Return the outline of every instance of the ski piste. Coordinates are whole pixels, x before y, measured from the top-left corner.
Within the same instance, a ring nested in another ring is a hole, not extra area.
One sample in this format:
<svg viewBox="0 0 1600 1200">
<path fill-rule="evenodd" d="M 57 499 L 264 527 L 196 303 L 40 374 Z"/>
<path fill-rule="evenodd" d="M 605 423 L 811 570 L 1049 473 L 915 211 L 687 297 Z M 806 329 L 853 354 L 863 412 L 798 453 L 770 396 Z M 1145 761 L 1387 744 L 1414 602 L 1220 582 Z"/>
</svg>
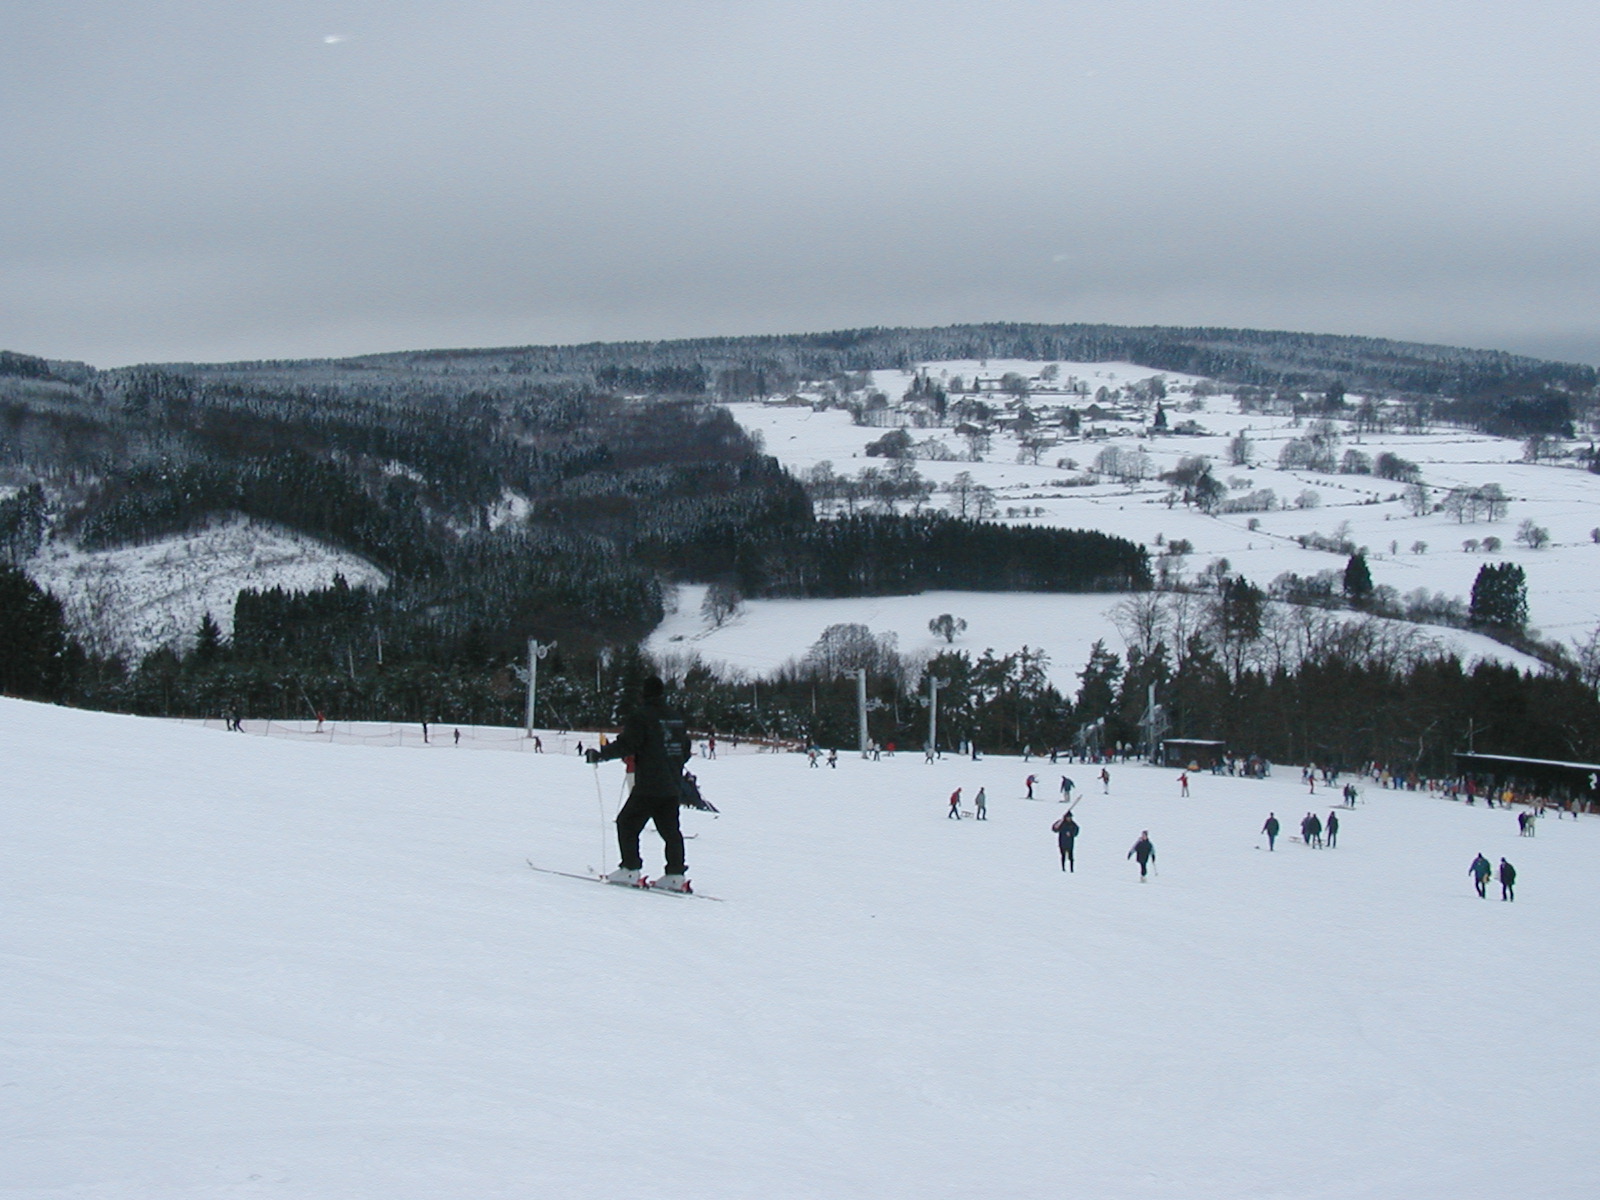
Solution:
<svg viewBox="0 0 1600 1200">
<path fill-rule="evenodd" d="M 538 872 L 586 881 L 616 888 L 623 891 L 648 892 L 658 895 L 702 899 L 717 902 L 725 902 L 724 898 L 695 891 L 673 891 L 649 886 L 644 882 L 632 886 L 612 884 L 602 875 L 594 872 L 584 873 L 564 871 L 537 865 L 530 860 L 525 860 L 530 868 Z"/>
</svg>

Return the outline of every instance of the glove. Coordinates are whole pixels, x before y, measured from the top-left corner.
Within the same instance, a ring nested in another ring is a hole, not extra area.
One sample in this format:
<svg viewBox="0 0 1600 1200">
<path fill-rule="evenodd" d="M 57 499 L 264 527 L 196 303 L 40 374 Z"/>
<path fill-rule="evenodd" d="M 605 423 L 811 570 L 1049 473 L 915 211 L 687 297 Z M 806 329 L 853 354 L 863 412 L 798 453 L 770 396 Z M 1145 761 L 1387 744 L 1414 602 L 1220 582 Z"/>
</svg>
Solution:
<svg viewBox="0 0 1600 1200">
<path fill-rule="evenodd" d="M 598 765 L 601 761 L 601 756 L 598 750 L 592 748 L 585 750 L 585 758 L 588 764 L 593 765 Z"/>
</svg>

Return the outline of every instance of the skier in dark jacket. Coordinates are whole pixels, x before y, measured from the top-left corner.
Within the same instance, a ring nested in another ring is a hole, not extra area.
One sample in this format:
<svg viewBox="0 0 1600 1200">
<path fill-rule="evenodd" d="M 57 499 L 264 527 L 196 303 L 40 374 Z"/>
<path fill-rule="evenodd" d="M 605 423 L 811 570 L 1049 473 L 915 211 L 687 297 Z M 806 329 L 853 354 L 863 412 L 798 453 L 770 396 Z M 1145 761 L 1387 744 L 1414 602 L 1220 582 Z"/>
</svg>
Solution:
<svg viewBox="0 0 1600 1200">
<path fill-rule="evenodd" d="M 1475 888 L 1480 898 L 1486 898 L 1486 886 L 1493 870 L 1490 863 L 1480 852 L 1475 858 L 1469 868 L 1469 873 L 1473 878 Z"/>
<path fill-rule="evenodd" d="M 1327 837 L 1326 843 L 1328 848 L 1335 848 L 1339 825 L 1337 814 L 1330 810 L 1325 828 Z"/>
<path fill-rule="evenodd" d="M 1269 851 L 1274 849 L 1275 840 L 1279 833 L 1281 826 L 1274 813 L 1269 812 L 1269 816 L 1262 828 L 1262 832 L 1267 835 L 1269 843 Z"/>
<path fill-rule="evenodd" d="M 1155 859 L 1155 851 L 1147 831 L 1142 831 L 1139 838 L 1129 852 L 1126 858 L 1136 858 L 1139 863 L 1141 883 L 1145 880 L 1149 866 Z"/>
<path fill-rule="evenodd" d="M 640 851 L 640 835 L 645 825 L 652 820 L 665 845 L 666 873 L 650 885 L 666 890 L 688 891 L 684 841 L 679 822 L 683 769 L 692 752 L 683 717 L 665 705 L 665 685 L 659 677 L 647 677 L 640 690 L 640 703 L 626 719 L 620 736 L 600 750 L 589 749 L 584 756 L 591 765 L 610 759 L 632 757 L 634 766 L 634 788 L 616 818 L 621 861 L 618 869 L 606 877 L 608 882 L 635 887 L 641 883 L 643 863 Z"/>
<path fill-rule="evenodd" d="M 1074 855 L 1075 839 L 1081 829 L 1069 812 L 1053 825 L 1058 837 L 1058 846 L 1060 853 L 1062 870 L 1075 873 L 1075 860 Z"/>
<path fill-rule="evenodd" d="M 1516 869 L 1503 857 L 1499 861 L 1498 877 L 1501 885 L 1503 901 L 1514 901 L 1514 886 L 1516 878 Z"/>
</svg>

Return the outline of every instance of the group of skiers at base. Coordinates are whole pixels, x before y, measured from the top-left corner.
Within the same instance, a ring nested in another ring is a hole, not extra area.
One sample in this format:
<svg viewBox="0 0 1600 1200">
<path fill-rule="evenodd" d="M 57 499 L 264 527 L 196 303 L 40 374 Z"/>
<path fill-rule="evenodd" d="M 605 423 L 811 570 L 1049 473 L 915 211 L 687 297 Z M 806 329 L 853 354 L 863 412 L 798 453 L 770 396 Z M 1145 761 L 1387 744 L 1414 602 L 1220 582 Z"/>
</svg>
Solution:
<svg viewBox="0 0 1600 1200">
<path fill-rule="evenodd" d="M 1301 822 L 1302 841 L 1310 848 L 1323 848 L 1325 834 L 1327 848 L 1336 848 L 1339 823 L 1337 812 L 1329 811 L 1326 825 L 1313 813 L 1308 812 Z M 1270 813 L 1261 830 L 1267 837 L 1269 851 L 1275 850 L 1275 841 L 1281 829 L 1281 825 L 1274 813 Z"/>
<path fill-rule="evenodd" d="M 631 759 L 634 787 L 616 819 L 621 864 L 605 880 L 635 887 L 643 883 L 639 838 L 645 825 L 653 822 L 665 845 L 666 873 L 649 886 L 678 891 L 690 891 L 678 808 L 683 801 L 684 768 L 693 752 L 683 717 L 665 705 L 665 684 L 659 677 L 650 677 L 641 686 L 639 702 L 616 739 L 584 753 L 590 765 L 617 758 Z M 1050 827 L 1057 835 L 1062 871 L 1075 871 L 1075 843 L 1081 828 L 1069 810 Z M 1309 811 L 1300 824 L 1306 845 L 1320 848 L 1325 832 L 1329 849 L 1337 845 L 1338 815 L 1330 811 L 1326 825 Z M 1148 831 L 1143 831 L 1125 857 L 1138 861 L 1142 883 L 1157 857 Z M 1495 867 L 1479 852 L 1468 869 L 1478 895 L 1483 899 Z M 1498 869 L 1503 901 L 1513 901 L 1516 869 L 1502 856 Z M 1274 813 L 1269 815 L 1262 829 L 1272 850 L 1281 826 Z M 974 801 L 976 819 L 987 820 L 986 790 L 980 787 Z M 961 819 L 961 787 L 950 795 L 948 817 Z M 1533 817 L 1519 813 L 1519 832 L 1526 836 Z M 1072 783 L 1063 776 L 1062 798 L 1070 796 Z M 1109 772 L 1101 769 L 1102 786 L 1109 792 Z M 1027 780 L 1029 796 L 1036 779 L 1032 775 Z M 1179 780 L 1187 791 L 1187 776 Z"/>
</svg>

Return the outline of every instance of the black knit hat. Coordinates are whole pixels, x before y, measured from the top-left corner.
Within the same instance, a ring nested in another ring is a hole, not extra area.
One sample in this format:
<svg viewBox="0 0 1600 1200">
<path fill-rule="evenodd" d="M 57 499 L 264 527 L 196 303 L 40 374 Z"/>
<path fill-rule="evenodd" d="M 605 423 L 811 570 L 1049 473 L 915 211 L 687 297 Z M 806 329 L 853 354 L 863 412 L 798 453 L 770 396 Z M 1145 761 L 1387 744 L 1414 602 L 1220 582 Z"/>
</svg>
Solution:
<svg viewBox="0 0 1600 1200">
<path fill-rule="evenodd" d="M 665 694 L 665 684 L 659 676 L 652 675 L 644 680 L 640 689 L 641 697 L 646 700 L 661 699 Z"/>
</svg>

